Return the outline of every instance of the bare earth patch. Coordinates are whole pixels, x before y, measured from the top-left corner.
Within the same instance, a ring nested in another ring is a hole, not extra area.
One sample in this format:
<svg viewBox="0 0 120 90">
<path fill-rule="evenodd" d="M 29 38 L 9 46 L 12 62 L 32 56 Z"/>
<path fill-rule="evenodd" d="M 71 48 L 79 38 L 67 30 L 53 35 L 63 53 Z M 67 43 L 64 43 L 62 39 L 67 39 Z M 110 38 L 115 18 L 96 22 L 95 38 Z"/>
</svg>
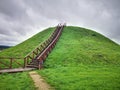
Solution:
<svg viewBox="0 0 120 90">
<path fill-rule="evenodd" d="M 50 85 L 45 82 L 45 81 L 37 72 L 33 71 L 31 72 L 29 72 L 30 77 L 33 79 L 35 86 L 36 88 L 37 86 L 38 90 L 54 90 Z"/>
</svg>

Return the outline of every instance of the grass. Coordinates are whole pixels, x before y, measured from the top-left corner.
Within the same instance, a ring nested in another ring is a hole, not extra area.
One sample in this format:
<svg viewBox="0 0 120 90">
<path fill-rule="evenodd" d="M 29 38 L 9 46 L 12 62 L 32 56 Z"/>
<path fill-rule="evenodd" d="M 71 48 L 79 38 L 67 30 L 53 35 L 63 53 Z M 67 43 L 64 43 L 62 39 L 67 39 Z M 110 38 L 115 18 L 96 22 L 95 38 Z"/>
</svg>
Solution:
<svg viewBox="0 0 120 90">
<path fill-rule="evenodd" d="M 115 68 L 108 66 L 88 66 L 82 65 L 78 67 L 67 67 L 53 68 L 47 69 L 40 71 L 38 71 L 44 78 L 45 79 L 51 84 L 51 86 L 55 87 L 56 90 L 120 90 L 120 78 L 119 80 L 120 76 L 119 71 L 120 71 L 120 67 L 113 67 Z"/>
<path fill-rule="evenodd" d="M 11 74 L 5 73 L 0 75 L 0 90 L 36 90 L 36 87 L 35 89 L 34 84 L 32 80 L 29 76 L 28 72 L 24 72 L 22 73 L 17 73 Z"/>
<path fill-rule="evenodd" d="M 120 88 L 120 72 L 119 74 L 120 68 L 120 46 L 113 42 L 107 38 L 96 32 L 94 32 L 90 30 L 82 28 L 69 26 L 70 27 L 65 27 L 59 41 L 54 49 L 48 57 L 44 65 L 44 70 L 40 71 L 37 72 L 42 75 L 46 80 L 49 83 L 58 90 L 119 90 Z"/>
<path fill-rule="evenodd" d="M 102 35 L 98 33 L 84 28 L 69 26 L 68 26 L 64 28 L 62 35 L 57 43 L 55 47 L 46 60 L 44 64 L 44 69 L 42 70 L 37 70 L 38 73 L 43 76 L 45 80 L 57 90 L 120 90 L 120 72 L 119 74 L 120 68 L 120 45 L 117 44 Z M 33 49 L 40 43 L 50 36 L 49 35 L 53 32 L 54 28 L 50 28 L 38 34 L 26 41 L 16 46 L 4 51 L 0 53 L 0 56 L 6 55 L 18 57 L 16 56 L 24 56 Z M 12 76 L 8 74 L 4 76 L 7 79 L 3 79 L 0 83 L 2 84 L 2 82 L 7 82 L 8 86 L 9 87 L 13 88 L 9 82 L 8 84 L 7 80 L 8 82 L 9 77 L 13 78 L 13 82 L 16 81 L 15 85 L 16 87 L 17 83 L 16 79 Z M 19 88 L 28 87 L 25 83 L 22 87 L 20 83 L 17 85 L 20 85 Z M 23 78 L 20 79 L 27 83 L 27 80 Z M 2 87 L 3 89 L 7 88 L 7 87 L 3 87 L 1 84 L 0 88 Z M 34 84 L 32 82 L 28 84 L 30 85 L 30 86 Z M 14 74 L 19 77 L 20 75 Z M 23 77 L 24 75 L 28 75 L 23 73 Z"/>
</svg>

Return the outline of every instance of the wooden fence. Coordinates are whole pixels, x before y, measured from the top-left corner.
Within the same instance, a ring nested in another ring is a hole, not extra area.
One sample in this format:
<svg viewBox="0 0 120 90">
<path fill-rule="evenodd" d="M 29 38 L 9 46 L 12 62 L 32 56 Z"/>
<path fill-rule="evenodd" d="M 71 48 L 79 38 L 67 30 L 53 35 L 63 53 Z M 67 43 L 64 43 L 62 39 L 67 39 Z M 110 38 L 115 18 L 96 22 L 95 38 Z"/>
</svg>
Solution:
<svg viewBox="0 0 120 90">
<path fill-rule="evenodd" d="M 48 39 L 39 46 L 36 48 L 29 54 L 24 58 L 24 67 L 35 67 L 40 69 L 41 67 L 42 69 L 42 65 L 44 61 L 48 55 L 54 47 L 61 34 L 62 31 L 65 25 L 66 24 L 61 25 L 63 24 L 59 24 L 56 28 L 56 29 Z"/>
<path fill-rule="evenodd" d="M 24 62 L 20 62 L 23 61 L 23 58 L 19 58 L 11 57 L 0 57 L 0 70 L 3 69 L 11 69 L 17 67 L 23 67 Z"/>
</svg>

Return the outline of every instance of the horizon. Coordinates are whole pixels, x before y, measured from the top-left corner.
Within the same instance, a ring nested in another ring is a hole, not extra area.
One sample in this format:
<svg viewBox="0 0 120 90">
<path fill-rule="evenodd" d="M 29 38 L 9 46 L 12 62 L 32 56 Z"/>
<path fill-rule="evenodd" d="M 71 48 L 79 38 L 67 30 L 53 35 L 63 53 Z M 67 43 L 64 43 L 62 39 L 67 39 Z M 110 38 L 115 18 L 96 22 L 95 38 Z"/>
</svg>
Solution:
<svg viewBox="0 0 120 90">
<path fill-rule="evenodd" d="M 110 40 L 115 43 L 119 45 L 120 45 L 120 43 L 118 43 L 108 37 L 107 37 L 101 33 L 98 32 L 92 29 L 86 28 L 84 27 L 79 27 L 81 28 L 87 29 L 92 31 L 95 32 L 96 32 L 102 35 Z M 10 47 L 15 46 L 27 40 L 35 35 L 39 33 L 40 32 L 37 33 L 23 41 L 15 45 L 1 45 L 0 43 L 0 46 L 9 46 Z M 47 29 L 47 28 L 51 28 L 49 27 L 45 28 L 46 29 L 39 31 L 41 32 Z M 78 27 L 80 26 L 72 26 L 74 27 Z M 69 25 L 71 26 L 73 25 Z M 66 24 L 66 26 L 67 26 L 67 25 Z M 55 27 L 55 26 L 54 25 L 54 27 Z"/>
</svg>

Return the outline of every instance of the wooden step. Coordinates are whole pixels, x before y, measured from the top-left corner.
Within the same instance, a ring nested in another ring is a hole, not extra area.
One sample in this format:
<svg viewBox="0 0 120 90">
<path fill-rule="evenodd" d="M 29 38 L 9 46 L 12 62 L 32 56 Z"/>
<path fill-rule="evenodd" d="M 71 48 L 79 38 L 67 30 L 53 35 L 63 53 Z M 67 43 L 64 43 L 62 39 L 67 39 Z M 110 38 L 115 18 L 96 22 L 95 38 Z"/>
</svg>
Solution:
<svg viewBox="0 0 120 90">
<path fill-rule="evenodd" d="M 38 68 L 38 65 L 28 65 L 25 67 L 34 68 Z"/>
</svg>

